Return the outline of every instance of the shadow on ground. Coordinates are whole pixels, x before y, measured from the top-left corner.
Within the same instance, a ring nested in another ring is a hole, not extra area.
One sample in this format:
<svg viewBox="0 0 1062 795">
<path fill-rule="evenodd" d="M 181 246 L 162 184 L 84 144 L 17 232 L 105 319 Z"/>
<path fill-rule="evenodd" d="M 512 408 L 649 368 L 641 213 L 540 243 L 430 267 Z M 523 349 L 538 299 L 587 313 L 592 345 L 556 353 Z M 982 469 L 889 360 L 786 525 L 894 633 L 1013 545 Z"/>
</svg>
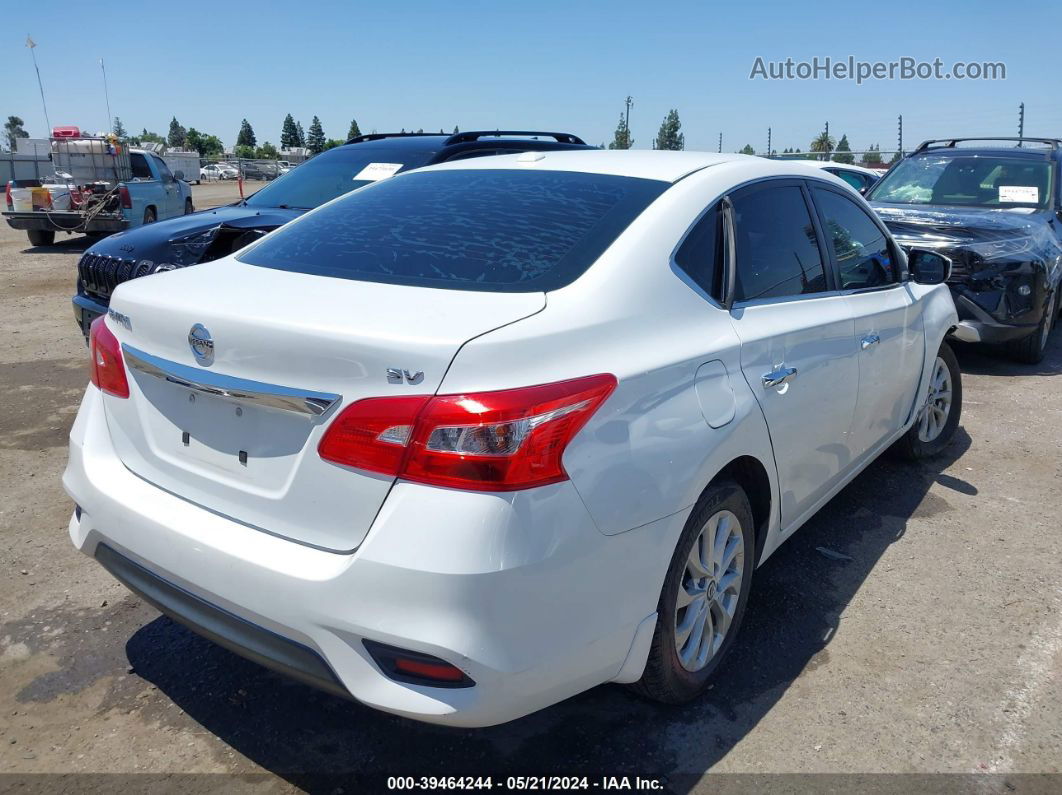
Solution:
<svg viewBox="0 0 1062 795">
<path fill-rule="evenodd" d="M 68 235 L 57 231 L 55 242 L 51 245 L 39 246 L 30 245 L 19 253 L 26 254 L 80 254 L 100 239 L 77 233 Z"/>
<path fill-rule="evenodd" d="M 701 700 L 685 707 L 663 707 L 640 700 L 619 686 L 602 686 L 516 722 L 481 730 L 458 730 L 426 725 L 386 715 L 282 679 L 215 646 L 163 617 L 138 629 L 125 646 L 131 666 L 196 721 L 242 755 L 297 785 L 314 791 L 329 791 L 339 779 L 352 774 L 378 775 L 520 773 L 668 775 L 706 772 L 767 714 L 793 681 L 825 660 L 841 614 L 888 547 L 904 535 L 908 519 L 950 510 L 947 499 L 927 492 L 934 483 L 964 494 L 977 493 L 974 486 L 942 472 L 972 444 L 961 427 L 947 451 L 935 460 L 912 465 L 886 456 L 870 466 L 757 571 L 745 625 L 732 653 L 719 672 L 720 683 Z M 672 790 L 687 791 L 695 779 L 682 775 L 669 779 Z M 825 556 L 819 546 L 839 555 Z"/>
</svg>

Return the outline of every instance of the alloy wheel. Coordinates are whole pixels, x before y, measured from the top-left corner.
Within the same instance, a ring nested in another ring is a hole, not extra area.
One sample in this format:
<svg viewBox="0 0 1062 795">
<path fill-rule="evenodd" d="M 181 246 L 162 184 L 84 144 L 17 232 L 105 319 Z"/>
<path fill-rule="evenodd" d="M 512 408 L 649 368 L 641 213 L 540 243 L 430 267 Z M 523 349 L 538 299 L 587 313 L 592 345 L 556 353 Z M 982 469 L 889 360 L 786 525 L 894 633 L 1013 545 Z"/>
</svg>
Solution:
<svg viewBox="0 0 1062 795">
<path fill-rule="evenodd" d="M 741 525 L 736 515 L 730 511 L 722 510 L 712 515 L 704 525 L 695 540 L 686 561 L 677 595 L 674 634 L 677 654 L 683 668 L 692 673 L 703 669 L 723 645 L 738 605 L 744 568 L 744 543 Z"/>
<path fill-rule="evenodd" d="M 925 401 L 918 420 L 918 439 L 923 442 L 932 442 L 939 436 L 947 423 L 952 404 L 952 381 L 950 372 L 945 361 L 938 356 L 934 364 Z"/>
</svg>

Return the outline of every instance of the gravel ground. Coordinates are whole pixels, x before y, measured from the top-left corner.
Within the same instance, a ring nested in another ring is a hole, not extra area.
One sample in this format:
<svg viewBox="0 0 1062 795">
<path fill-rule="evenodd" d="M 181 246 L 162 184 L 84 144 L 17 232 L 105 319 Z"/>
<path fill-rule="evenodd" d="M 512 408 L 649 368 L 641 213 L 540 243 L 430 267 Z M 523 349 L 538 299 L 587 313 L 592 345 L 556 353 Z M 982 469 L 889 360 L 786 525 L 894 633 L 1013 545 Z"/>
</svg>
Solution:
<svg viewBox="0 0 1062 795">
<path fill-rule="evenodd" d="M 5 397 L 0 429 L 0 773 L 239 773 L 241 786 L 256 790 L 323 789 L 321 775 L 593 772 L 664 777 L 672 791 L 719 790 L 743 781 L 824 787 L 831 779 L 701 778 L 706 773 L 973 774 L 969 777 L 873 778 L 919 786 L 1014 788 L 1015 773 L 1059 773 L 1062 766 L 1062 507 L 1062 329 L 1041 366 L 1018 366 L 991 352 L 960 349 L 966 395 L 962 426 L 942 459 L 912 466 L 886 457 L 870 467 L 758 570 L 744 630 L 716 685 L 702 701 L 682 708 L 664 708 L 640 701 L 618 686 L 604 686 L 509 725 L 474 731 L 442 729 L 384 715 L 285 681 L 196 637 L 133 596 L 70 544 L 65 528 L 73 506 L 60 487 L 67 433 L 88 377 L 86 350 L 70 309 L 77 258 L 88 242 L 77 236 L 37 250 L 5 224 L 0 231 L 0 304 L 8 343 L 0 352 Z M 195 187 L 198 208 L 233 200 L 234 184 Z M 1062 789 L 1062 777 L 1020 779 L 1022 791 Z M 200 779 L 200 789 L 237 784 L 217 776 Z"/>
</svg>

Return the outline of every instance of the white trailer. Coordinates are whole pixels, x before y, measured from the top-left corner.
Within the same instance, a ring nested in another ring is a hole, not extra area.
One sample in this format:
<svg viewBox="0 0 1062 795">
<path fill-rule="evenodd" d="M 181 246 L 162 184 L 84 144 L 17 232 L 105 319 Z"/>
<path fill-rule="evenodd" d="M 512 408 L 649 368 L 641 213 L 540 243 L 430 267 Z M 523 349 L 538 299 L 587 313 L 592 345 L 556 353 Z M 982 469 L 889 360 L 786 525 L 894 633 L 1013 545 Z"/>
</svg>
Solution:
<svg viewBox="0 0 1062 795">
<path fill-rule="evenodd" d="M 160 156 L 170 169 L 171 173 L 175 173 L 179 170 L 183 172 L 185 181 L 200 184 L 200 158 L 198 153 L 194 151 L 186 151 L 170 149 Z"/>
</svg>

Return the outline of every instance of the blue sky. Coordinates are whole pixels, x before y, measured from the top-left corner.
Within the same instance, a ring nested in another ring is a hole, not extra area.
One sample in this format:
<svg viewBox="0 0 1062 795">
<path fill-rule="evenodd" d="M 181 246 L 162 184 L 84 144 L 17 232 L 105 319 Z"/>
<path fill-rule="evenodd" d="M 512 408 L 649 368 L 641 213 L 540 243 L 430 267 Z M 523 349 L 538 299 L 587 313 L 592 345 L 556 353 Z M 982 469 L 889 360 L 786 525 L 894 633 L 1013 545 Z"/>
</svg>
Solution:
<svg viewBox="0 0 1062 795">
<path fill-rule="evenodd" d="M 669 107 L 679 109 L 688 148 L 715 150 L 720 131 L 725 152 L 749 144 L 762 151 L 770 125 L 775 148 L 806 147 L 827 120 L 833 135 L 847 134 L 853 149 L 895 147 L 897 114 L 903 113 L 907 148 L 925 137 L 968 134 L 1016 134 L 1018 102 L 1026 102 L 1026 135 L 1062 136 L 1062 103 L 1058 102 L 1058 36 L 1062 29 L 1062 4 L 1056 2 L 831 3 L 829 7 L 775 2 L 538 1 L 529 3 L 396 1 L 371 3 L 318 0 L 312 4 L 187 2 L 158 14 L 117 3 L 6 3 L 0 44 L 5 55 L 0 81 L 0 116 L 21 115 L 33 136 L 46 132 L 26 34 L 33 36 L 52 123 L 104 129 L 107 117 L 98 57 L 106 58 L 111 107 L 129 129 L 165 132 L 171 116 L 233 144 L 242 117 L 250 119 L 259 141 L 278 142 L 282 118 L 290 111 L 306 128 L 317 113 L 328 137 L 343 137 L 353 116 L 364 130 L 537 128 L 573 131 L 595 144 L 610 140 L 627 94 L 634 96 L 631 124 L 636 148 L 648 147 Z M 748 79 L 756 56 L 775 60 L 849 57 L 869 61 L 899 59 L 1006 62 L 1006 81 L 880 81 L 863 84 L 833 80 L 771 82 Z"/>
</svg>

